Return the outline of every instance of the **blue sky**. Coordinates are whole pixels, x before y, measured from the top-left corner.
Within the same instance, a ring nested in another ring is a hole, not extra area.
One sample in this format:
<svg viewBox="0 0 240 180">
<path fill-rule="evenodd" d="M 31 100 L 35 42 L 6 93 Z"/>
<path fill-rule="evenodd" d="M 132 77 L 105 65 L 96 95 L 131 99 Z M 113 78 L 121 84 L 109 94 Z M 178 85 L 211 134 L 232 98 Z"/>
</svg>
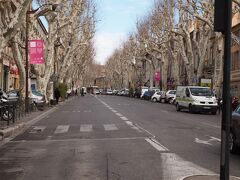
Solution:
<svg viewBox="0 0 240 180">
<path fill-rule="evenodd" d="M 122 41 L 124 41 L 128 35 L 130 33 L 135 31 L 136 23 L 137 19 L 142 17 L 148 13 L 151 9 L 154 0 L 97 0 L 97 18 L 99 21 L 97 25 L 97 30 L 95 38 L 96 56 L 95 60 L 99 63 L 104 64 L 109 56 L 111 55 L 115 48 L 119 47 Z"/>
<path fill-rule="evenodd" d="M 96 54 L 95 60 L 97 63 L 104 64 L 109 56 L 113 53 L 114 49 L 120 47 L 121 43 L 126 39 L 128 35 L 136 30 L 136 24 L 137 20 L 147 14 L 151 9 L 153 4 L 153 0 L 95 0 L 97 5 L 97 20 L 98 20 L 95 38 L 94 41 L 95 42 Z M 47 23 L 44 17 L 41 18 L 41 19 L 47 27 Z M 35 2 L 33 4 L 34 10 L 38 7 Z"/>
</svg>

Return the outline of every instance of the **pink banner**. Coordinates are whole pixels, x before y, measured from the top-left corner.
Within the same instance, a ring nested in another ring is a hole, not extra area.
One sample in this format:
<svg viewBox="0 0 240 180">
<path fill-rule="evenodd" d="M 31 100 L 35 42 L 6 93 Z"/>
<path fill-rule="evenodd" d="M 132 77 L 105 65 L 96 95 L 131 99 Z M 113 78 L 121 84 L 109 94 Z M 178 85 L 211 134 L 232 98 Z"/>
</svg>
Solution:
<svg viewBox="0 0 240 180">
<path fill-rule="evenodd" d="M 155 81 L 159 82 L 161 78 L 160 76 L 160 72 L 159 71 L 155 73 Z"/>
<path fill-rule="evenodd" d="M 43 47 L 44 45 L 44 41 L 42 40 L 31 40 L 29 41 L 30 55 L 30 64 L 44 64 L 44 51 Z"/>
</svg>

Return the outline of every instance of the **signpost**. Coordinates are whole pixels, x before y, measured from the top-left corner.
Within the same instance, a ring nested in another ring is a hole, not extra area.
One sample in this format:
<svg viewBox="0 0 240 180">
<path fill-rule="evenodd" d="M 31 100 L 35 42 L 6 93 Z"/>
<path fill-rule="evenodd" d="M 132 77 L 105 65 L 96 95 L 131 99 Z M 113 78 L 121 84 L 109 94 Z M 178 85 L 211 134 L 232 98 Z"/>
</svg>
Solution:
<svg viewBox="0 0 240 180">
<path fill-rule="evenodd" d="M 214 26 L 214 30 L 217 32 L 222 32 L 224 35 L 225 40 L 224 47 L 224 58 L 223 81 L 223 104 L 222 119 L 221 142 L 221 151 L 220 172 L 220 180 L 229 180 L 229 146 L 230 124 L 231 117 L 230 98 L 230 76 L 231 70 L 230 72 L 231 60 L 231 39 L 232 17 L 232 0 L 215 0 Z"/>
</svg>

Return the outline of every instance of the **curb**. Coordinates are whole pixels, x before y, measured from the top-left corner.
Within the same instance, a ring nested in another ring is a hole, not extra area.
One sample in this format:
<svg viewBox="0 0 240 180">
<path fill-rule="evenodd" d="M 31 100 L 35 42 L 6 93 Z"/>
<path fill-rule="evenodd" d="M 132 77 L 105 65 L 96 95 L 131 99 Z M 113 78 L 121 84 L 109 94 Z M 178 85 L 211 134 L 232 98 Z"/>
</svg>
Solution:
<svg viewBox="0 0 240 180">
<path fill-rule="evenodd" d="M 9 127 L 3 130 L 0 130 L 0 142 L 5 140 L 5 139 L 13 136 L 14 137 L 16 136 L 24 130 L 33 124 L 44 118 L 48 115 L 55 111 L 57 108 L 58 107 L 53 107 L 55 108 L 52 108 L 41 114 L 29 121 L 24 123 L 20 123 L 15 125 L 11 127 Z"/>
<path fill-rule="evenodd" d="M 196 175 L 184 177 L 182 180 L 219 180 L 220 176 L 219 178 L 219 175 L 215 174 L 217 175 Z M 238 177 L 232 176 L 231 175 L 230 180 L 240 180 L 240 178 Z"/>
<path fill-rule="evenodd" d="M 0 140 L 4 140 L 2 139 L 9 137 L 13 135 L 19 131 L 20 131 L 24 128 L 25 124 L 23 123 L 21 123 L 12 127 L 6 128 L 8 129 L 0 130 L 0 136 L 1 136 Z"/>
</svg>

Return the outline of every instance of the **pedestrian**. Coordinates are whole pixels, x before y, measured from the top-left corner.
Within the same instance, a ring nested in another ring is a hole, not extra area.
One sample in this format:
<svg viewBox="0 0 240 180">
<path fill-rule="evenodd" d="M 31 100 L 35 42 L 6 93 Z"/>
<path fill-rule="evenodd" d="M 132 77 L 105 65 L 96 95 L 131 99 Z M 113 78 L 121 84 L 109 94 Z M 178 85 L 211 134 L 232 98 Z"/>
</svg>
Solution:
<svg viewBox="0 0 240 180">
<path fill-rule="evenodd" d="M 218 109 L 219 115 L 221 113 L 222 107 L 222 101 L 220 97 L 218 99 Z"/>
<path fill-rule="evenodd" d="M 84 88 L 81 88 L 81 96 L 84 96 Z"/>
<path fill-rule="evenodd" d="M 58 104 L 60 96 L 60 92 L 58 87 L 57 87 L 54 92 L 55 97 L 56 101 L 56 104 Z"/>
<path fill-rule="evenodd" d="M 75 94 L 75 96 L 78 96 L 78 92 L 76 87 Z"/>
</svg>

